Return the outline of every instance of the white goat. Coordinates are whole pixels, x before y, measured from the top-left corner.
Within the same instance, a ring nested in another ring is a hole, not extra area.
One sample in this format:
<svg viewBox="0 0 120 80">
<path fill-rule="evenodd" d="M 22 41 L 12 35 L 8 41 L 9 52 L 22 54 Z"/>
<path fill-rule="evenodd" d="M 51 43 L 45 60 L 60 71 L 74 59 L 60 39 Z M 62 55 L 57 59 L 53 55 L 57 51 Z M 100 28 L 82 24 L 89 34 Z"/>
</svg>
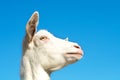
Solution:
<svg viewBox="0 0 120 80">
<path fill-rule="evenodd" d="M 38 24 L 39 15 L 37 11 L 33 13 L 33 14 L 29 20 L 26 26 L 26 34 L 25 38 L 23 42 L 23 51 L 21 63 L 21 80 L 50 80 L 50 76 L 51 72 L 55 71 L 56 70 L 60 69 L 69 64 L 73 63 L 77 61 L 82 58 L 83 53 L 80 47 L 77 43 L 71 42 L 64 40 L 58 38 L 52 35 L 52 34 L 45 30 L 41 30 L 37 32 L 36 29 L 36 28 Z"/>
</svg>

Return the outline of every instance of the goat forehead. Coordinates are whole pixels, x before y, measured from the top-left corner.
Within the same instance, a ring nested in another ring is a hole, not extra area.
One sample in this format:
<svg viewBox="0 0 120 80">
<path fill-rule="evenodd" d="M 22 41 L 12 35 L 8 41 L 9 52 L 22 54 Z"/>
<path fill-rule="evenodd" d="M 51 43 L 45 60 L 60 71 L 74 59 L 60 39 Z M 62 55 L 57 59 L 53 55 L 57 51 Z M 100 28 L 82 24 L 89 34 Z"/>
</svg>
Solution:
<svg viewBox="0 0 120 80">
<path fill-rule="evenodd" d="M 44 35 L 52 37 L 54 36 L 49 32 L 46 30 L 40 30 L 34 35 L 40 36 Z"/>
</svg>

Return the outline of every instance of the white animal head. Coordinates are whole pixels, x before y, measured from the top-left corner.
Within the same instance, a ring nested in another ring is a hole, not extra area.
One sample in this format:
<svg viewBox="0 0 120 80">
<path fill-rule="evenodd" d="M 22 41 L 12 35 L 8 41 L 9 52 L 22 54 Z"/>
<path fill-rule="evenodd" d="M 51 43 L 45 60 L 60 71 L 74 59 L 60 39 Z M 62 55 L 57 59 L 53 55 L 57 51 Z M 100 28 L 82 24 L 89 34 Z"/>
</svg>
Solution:
<svg viewBox="0 0 120 80">
<path fill-rule="evenodd" d="M 80 47 L 77 43 L 71 42 L 67 40 L 69 39 L 64 40 L 56 37 L 49 32 L 45 30 L 41 30 L 37 32 L 37 31 L 36 27 L 37 28 L 39 16 L 38 12 L 34 12 L 30 19 L 29 20 L 26 27 L 26 35 L 25 39 L 23 43 L 23 48 L 24 54 L 22 55 L 29 55 L 29 56 L 31 60 L 34 64 L 35 65 L 36 65 L 40 64 L 44 69 L 45 70 L 48 72 L 50 72 L 60 69 L 65 66 L 69 64 L 73 63 L 79 60 L 83 55 L 82 49 Z"/>
</svg>

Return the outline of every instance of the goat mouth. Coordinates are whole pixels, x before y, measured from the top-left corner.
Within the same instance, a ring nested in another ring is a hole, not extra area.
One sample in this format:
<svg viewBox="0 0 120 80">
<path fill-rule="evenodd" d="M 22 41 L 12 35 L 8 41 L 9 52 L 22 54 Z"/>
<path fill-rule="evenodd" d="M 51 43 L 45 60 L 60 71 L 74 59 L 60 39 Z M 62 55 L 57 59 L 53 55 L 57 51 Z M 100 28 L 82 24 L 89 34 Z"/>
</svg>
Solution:
<svg viewBox="0 0 120 80">
<path fill-rule="evenodd" d="M 70 64 L 75 62 L 81 59 L 83 55 L 83 53 L 79 51 L 80 52 L 69 52 L 64 54 L 66 61 L 70 63 Z"/>
<path fill-rule="evenodd" d="M 65 54 L 65 56 L 70 57 L 75 57 L 79 59 L 79 58 L 83 56 L 83 52 L 82 51 L 78 51 L 76 52 L 69 52 Z"/>
<path fill-rule="evenodd" d="M 66 53 L 66 55 L 71 56 L 83 56 L 83 54 L 78 52 L 74 53 L 70 52 L 71 53 Z"/>
<path fill-rule="evenodd" d="M 69 52 L 65 54 L 72 55 L 79 56 L 83 56 L 83 51 L 80 49 L 79 49 L 75 52 Z"/>
<path fill-rule="evenodd" d="M 79 60 L 83 57 L 83 51 L 80 49 L 75 52 L 68 52 L 64 54 L 66 61 L 68 61 L 70 64 L 75 62 Z"/>
</svg>

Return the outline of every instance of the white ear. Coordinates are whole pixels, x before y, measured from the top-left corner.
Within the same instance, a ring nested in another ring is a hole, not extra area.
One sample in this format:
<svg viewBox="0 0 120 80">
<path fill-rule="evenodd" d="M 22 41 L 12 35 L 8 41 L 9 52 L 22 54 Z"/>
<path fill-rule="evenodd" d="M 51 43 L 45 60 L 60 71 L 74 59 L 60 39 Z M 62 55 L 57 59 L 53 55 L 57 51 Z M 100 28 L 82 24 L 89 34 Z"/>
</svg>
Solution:
<svg viewBox="0 0 120 80">
<path fill-rule="evenodd" d="M 26 28 L 26 36 L 27 36 L 29 41 L 31 41 L 33 37 L 37 30 L 37 26 L 39 21 L 39 14 L 36 10 L 32 15 L 27 23 Z"/>
<path fill-rule="evenodd" d="M 70 40 L 69 39 L 68 36 L 65 40 L 66 41 Z"/>
</svg>

